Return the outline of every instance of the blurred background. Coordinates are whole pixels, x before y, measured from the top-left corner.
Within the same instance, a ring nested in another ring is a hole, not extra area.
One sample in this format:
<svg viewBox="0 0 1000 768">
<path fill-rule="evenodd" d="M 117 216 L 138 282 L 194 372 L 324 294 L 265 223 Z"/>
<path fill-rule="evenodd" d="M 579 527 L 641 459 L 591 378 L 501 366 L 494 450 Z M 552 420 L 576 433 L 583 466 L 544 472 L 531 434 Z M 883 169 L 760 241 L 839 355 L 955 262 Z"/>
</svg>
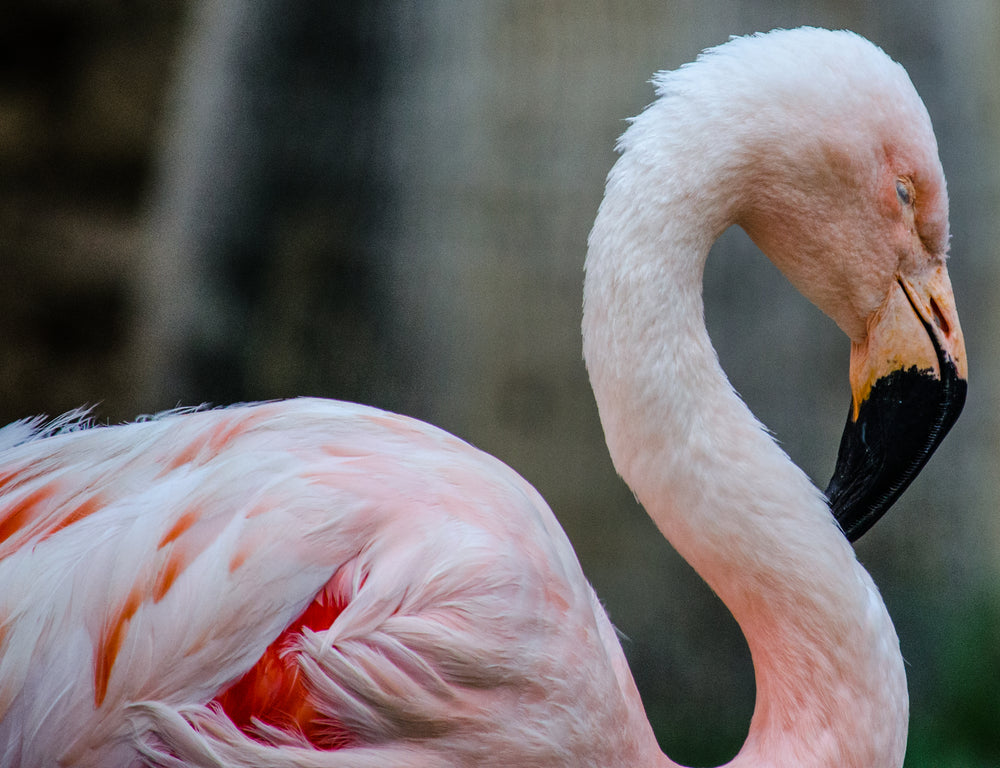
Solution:
<svg viewBox="0 0 1000 768">
<path fill-rule="evenodd" d="M 579 329 L 584 245 L 624 121 L 651 100 L 650 74 L 680 65 L 731 35 L 805 24 L 852 29 L 872 39 L 907 68 L 934 121 L 950 191 L 953 234 L 951 272 L 968 348 L 971 376 L 966 412 L 931 462 L 892 512 L 856 548 L 885 595 L 907 660 L 912 714 L 907 766 L 995 766 L 1000 764 L 1000 521 L 998 509 L 1000 261 L 1000 5 L 990 0 L 920 1 L 664 0 L 557 2 L 307 1 L 13 0 L 5 4 L 0 36 L 0 422 L 92 404 L 99 420 L 113 423 L 173 406 L 317 395 L 361 401 L 428 419 L 503 459 L 535 484 L 554 508 L 617 627 L 664 750 L 685 765 L 716 765 L 734 756 L 745 736 L 754 701 L 752 666 L 739 629 L 719 602 L 655 531 L 611 468 L 581 359 Z M 798 295 L 738 230 L 717 243 L 705 274 L 708 322 L 725 368 L 754 411 L 822 488 L 830 477 L 848 404 L 848 343 L 835 326 Z"/>
</svg>

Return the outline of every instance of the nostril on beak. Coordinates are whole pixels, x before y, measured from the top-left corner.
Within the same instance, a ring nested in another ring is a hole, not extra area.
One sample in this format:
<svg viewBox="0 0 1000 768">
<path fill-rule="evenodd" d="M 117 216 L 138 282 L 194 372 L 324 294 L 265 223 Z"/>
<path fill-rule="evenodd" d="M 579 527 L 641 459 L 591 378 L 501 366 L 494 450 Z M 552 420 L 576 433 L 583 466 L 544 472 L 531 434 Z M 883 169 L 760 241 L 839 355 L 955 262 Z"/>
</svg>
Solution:
<svg viewBox="0 0 1000 768">
<path fill-rule="evenodd" d="M 933 316 L 934 322 L 946 338 L 950 335 L 950 325 L 944 315 L 934 298 L 930 297 L 930 306 Z"/>
</svg>

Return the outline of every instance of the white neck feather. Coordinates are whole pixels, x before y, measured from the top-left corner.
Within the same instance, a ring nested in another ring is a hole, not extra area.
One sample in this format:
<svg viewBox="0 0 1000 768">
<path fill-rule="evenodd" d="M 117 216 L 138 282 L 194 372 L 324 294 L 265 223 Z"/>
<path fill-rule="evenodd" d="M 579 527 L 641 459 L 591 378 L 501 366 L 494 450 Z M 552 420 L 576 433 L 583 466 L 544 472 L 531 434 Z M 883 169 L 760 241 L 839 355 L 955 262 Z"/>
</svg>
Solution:
<svg viewBox="0 0 1000 768">
<path fill-rule="evenodd" d="M 877 767 L 902 765 L 908 716 L 906 681 L 896 635 L 879 594 L 832 517 L 820 492 L 780 449 L 733 390 L 717 360 L 703 321 L 702 268 L 713 241 L 734 220 L 731 202 L 739 176 L 727 170 L 717 134 L 712 147 L 677 152 L 669 136 L 656 135 L 651 126 L 664 119 L 655 104 L 638 118 L 623 140 L 625 151 L 608 178 L 607 191 L 590 238 L 584 299 L 584 353 L 613 462 L 665 536 L 725 602 L 745 634 L 756 667 L 757 701 L 748 739 L 731 766 Z"/>
</svg>

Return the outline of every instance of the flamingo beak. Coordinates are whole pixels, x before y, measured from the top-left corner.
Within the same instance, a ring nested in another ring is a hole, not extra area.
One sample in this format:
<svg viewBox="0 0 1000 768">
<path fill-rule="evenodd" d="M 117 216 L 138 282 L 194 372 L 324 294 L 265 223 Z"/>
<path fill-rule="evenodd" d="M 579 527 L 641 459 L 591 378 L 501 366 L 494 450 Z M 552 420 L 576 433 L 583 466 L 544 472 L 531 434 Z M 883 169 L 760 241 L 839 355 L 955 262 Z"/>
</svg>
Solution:
<svg viewBox="0 0 1000 768">
<path fill-rule="evenodd" d="M 943 264 L 916 279 L 898 276 L 882 304 L 869 320 L 867 337 L 862 343 L 852 343 L 850 370 L 852 404 L 839 449 L 836 468 L 826 492 L 833 513 L 848 539 L 855 542 L 886 512 L 928 460 L 963 409 L 967 390 L 967 364 L 964 344 L 948 273 Z"/>
</svg>

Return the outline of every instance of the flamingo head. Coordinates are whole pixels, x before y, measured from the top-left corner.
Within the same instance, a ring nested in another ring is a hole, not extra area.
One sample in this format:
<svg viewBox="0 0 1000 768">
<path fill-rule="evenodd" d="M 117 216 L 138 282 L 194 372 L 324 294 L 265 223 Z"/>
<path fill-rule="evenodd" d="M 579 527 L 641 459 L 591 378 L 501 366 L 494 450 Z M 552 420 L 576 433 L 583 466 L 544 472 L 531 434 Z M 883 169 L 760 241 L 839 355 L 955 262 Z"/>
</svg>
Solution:
<svg viewBox="0 0 1000 768">
<path fill-rule="evenodd" d="M 965 401 L 967 370 L 964 343 L 946 265 L 949 235 L 946 185 L 929 116 L 904 69 L 871 43 L 851 33 L 801 29 L 735 39 L 703 56 L 704 63 L 719 67 L 722 92 L 728 92 L 729 127 L 739 137 L 729 145 L 742 147 L 732 167 L 742 181 L 729 204 L 736 221 L 801 292 L 837 322 L 851 340 L 851 405 L 833 479 L 826 491 L 835 515 L 851 541 L 860 536 L 884 513 L 922 467 L 956 419 Z"/>
</svg>

